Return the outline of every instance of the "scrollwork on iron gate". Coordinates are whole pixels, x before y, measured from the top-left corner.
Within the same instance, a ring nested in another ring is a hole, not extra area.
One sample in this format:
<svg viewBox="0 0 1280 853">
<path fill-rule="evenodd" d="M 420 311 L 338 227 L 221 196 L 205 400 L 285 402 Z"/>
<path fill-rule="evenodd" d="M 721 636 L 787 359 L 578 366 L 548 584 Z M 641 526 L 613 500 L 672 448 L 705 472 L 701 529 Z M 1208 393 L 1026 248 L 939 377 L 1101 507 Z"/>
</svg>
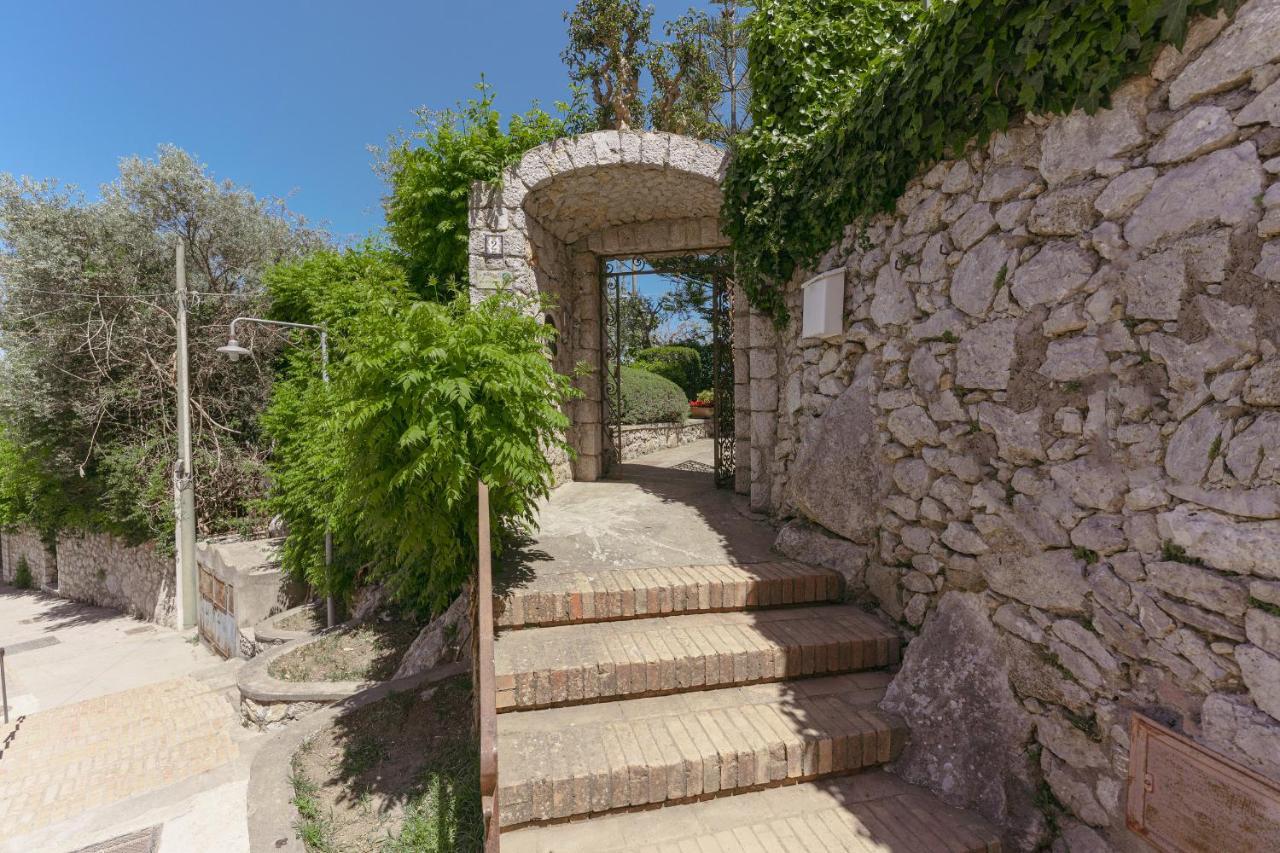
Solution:
<svg viewBox="0 0 1280 853">
<path fill-rule="evenodd" d="M 712 343 L 711 385 L 714 394 L 714 413 L 711 423 L 714 442 L 714 479 L 718 487 L 733 488 L 735 472 L 735 429 L 732 288 L 729 271 L 731 259 L 720 251 L 663 257 L 650 264 L 644 259 L 604 259 L 600 265 L 601 333 L 605 424 L 603 430 L 605 471 L 613 470 L 622 461 L 623 403 L 619 391 L 624 354 L 624 279 L 630 279 L 632 299 L 637 293 L 635 282 L 637 275 L 661 275 L 701 286 L 703 296 L 696 301 L 696 312 L 709 321 Z"/>
<path fill-rule="evenodd" d="M 711 309 L 713 350 L 714 432 L 714 475 L 717 488 L 733 488 L 735 476 L 735 423 L 732 292 L 729 282 L 718 275 L 712 282 L 712 304 Z"/>
</svg>

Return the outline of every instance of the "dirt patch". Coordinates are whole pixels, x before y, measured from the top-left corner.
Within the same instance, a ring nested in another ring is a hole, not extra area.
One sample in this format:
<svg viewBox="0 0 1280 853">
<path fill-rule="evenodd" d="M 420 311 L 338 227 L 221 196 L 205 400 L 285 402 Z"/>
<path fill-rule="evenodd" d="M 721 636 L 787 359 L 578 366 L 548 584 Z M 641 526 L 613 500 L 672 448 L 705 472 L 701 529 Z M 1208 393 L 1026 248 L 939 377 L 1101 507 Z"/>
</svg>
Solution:
<svg viewBox="0 0 1280 853">
<path fill-rule="evenodd" d="M 290 614 L 281 619 L 276 620 L 274 624 L 276 628 L 283 631 L 305 632 L 314 633 L 326 628 L 324 606 L 320 604 L 315 604 Z"/>
<path fill-rule="evenodd" d="M 401 692 L 342 716 L 307 741 L 293 757 L 295 804 L 299 814 L 298 829 L 310 853 L 372 853 L 426 853 L 481 850 L 483 835 L 480 807 L 478 747 L 471 733 L 472 701 L 469 679 L 463 676 L 424 690 Z"/>
<path fill-rule="evenodd" d="M 269 675 L 280 680 L 298 682 L 351 681 L 383 681 L 391 678 L 405 652 L 420 632 L 421 626 L 414 622 L 401 620 L 387 621 L 374 620 L 328 634 L 288 653 L 273 661 L 268 668 Z"/>
</svg>

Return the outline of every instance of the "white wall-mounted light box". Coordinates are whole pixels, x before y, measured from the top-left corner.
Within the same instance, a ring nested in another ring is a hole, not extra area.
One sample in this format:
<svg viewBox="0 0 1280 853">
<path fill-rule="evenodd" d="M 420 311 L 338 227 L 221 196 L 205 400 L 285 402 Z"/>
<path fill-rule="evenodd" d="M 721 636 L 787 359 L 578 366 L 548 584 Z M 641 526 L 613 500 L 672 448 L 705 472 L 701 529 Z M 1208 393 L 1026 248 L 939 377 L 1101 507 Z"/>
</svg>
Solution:
<svg viewBox="0 0 1280 853">
<path fill-rule="evenodd" d="M 821 274 L 803 284 L 802 338 L 828 338 L 841 336 L 843 332 L 843 314 L 845 269 L 840 267 Z"/>
</svg>

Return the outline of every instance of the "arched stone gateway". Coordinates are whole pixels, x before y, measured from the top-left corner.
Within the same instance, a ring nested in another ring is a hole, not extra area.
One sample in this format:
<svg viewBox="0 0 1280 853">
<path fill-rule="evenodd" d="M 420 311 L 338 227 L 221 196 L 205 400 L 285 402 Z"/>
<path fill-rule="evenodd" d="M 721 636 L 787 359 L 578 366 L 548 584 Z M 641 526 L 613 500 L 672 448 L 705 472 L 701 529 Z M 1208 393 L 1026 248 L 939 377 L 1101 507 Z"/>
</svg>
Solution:
<svg viewBox="0 0 1280 853">
<path fill-rule="evenodd" d="M 558 477 L 593 481 L 603 474 L 605 441 L 604 326 L 602 264 L 610 258 L 648 257 L 718 250 L 729 245 L 719 223 L 725 152 L 707 143 L 669 133 L 609 130 L 556 140 L 526 152 L 518 165 L 508 168 L 499 184 L 476 184 L 471 201 L 470 277 L 473 300 L 505 285 L 521 293 L 549 298 L 548 320 L 559 330 L 560 340 L 553 357 L 558 370 L 571 376 L 580 365 L 589 368 L 574 379 L 583 396 L 569 404 L 569 440 L 577 458 L 559 463 Z M 746 484 L 746 436 L 739 436 L 737 483 Z M 746 324 L 745 306 L 735 308 L 734 327 Z"/>
</svg>

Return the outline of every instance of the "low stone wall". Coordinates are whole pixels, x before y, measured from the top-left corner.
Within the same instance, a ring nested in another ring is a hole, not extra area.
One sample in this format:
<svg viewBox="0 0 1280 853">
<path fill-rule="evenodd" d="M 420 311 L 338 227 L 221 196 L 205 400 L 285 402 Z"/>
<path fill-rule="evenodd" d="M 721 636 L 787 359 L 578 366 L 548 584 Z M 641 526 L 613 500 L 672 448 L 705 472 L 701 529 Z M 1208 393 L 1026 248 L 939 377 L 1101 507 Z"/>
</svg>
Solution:
<svg viewBox="0 0 1280 853">
<path fill-rule="evenodd" d="M 20 529 L 11 531 L 0 532 L 0 561 L 2 565 L 0 578 L 6 583 L 12 583 L 20 562 L 24 557 L 32 574 L 34 583 L 37 588 L 55 587 L 57 583 L 56 562 L 55 555 L 49 550 L 40 536 L 33 530 Z"/>
<path fill-rule="evenodd" d="M 278 729 L 327 705 L 350 697 L 372 686 L 377 682 L 334 681 L 330 682 L 297 682 L 278 679 L 270 674 L 270 666 L 276 660 L 316 640 L 320 636 L 308 636 L 265 649 L 246 664 L 238 676 L 237 684 L 240 695 L 240 709 L 242 721 L 246 727 L 267 731 Z"/>
<path fill-rule="evenodd" d="M 671 423 L 624 425 L 622 429 L 623 452 L 622 457 L 625 461 L 660 450 L 684 445 L 710 436 L 711 419 L 689 420 L 683 423 Z"/>
<path fill-rule="evenodd" d="M 57 551 L 58 594 L 67 598 L 116 609 L 145 620 L 172 626 L 175 617 L 174 562 L 172 557 L 160 554 L 152 542 L 131 546 L 110 534 L 70 533 L 59 537 Z"/>
<path fill-rule="evenodd" d="M 1136 708 L 1280 782 L 1280 258 L 1280 0 L 1250 0 L 1235 18 L 1194 22 L 1183 50 L 1164 49 L 1148 76 L 1128 81 L 1095 116 L 1032 117 L 916 177 L 893 214 L 847 230 L 844 242 L 785 287 L 791 322 L 780 330 L 758 313 L 750 317 L 751 503 L 793 520 L 778 542 L 787 553 L 813 555 L 861 581 L 862 595 L 915 636 L 885 704 L 913 728 L 897 772 L 1005 825 L 1009 849 L 1032 849 L 1048 837 L 1044 791 L 1061 804 L 1059 825 L 1079 840 L 1100 834 L 1119 849 L 1130 849 L 1123 807 L 1130 716 Z M 801 337 L 802 281 L 817 272 L 845 270 L 844 333 L 824 340 Z"/>
</svg>

